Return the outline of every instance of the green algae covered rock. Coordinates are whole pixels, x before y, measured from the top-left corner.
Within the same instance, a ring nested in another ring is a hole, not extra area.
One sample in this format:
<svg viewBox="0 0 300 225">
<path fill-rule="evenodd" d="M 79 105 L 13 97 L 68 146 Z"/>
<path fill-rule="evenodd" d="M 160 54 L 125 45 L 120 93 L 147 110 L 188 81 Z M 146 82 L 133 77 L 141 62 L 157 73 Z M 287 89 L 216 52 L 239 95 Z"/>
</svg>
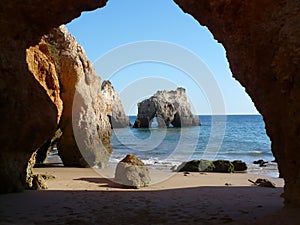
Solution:
<svg viewBox="0 0 300 225">
<path fill-rule="evenodd" d="M 226 160 L 215 160 L 217 161 L 213 161 L 213 163 L 215 167 L 213 172 L 228 173 L 234 172 L 234 166 L 230 161 Z"/>
<path fill-rule="evenodd" d="M 229 173 L 234 172 L 234 166 L 230 161 L 226 160 L 217 160 L 213 161 L 205 160 L 191 160 L 193 161 L 184 162 L 180 165 L 173 171 L 180 172 L 185 172 L 183 171 L 190 172 L 212 172 Z"/>
<path fill-rule="evenodd" d="M 214 169 L 214 165 L 212 161 L 206 160 L 193 160 L 191 161 L 185 162 L 180 165 L 177 170 L 179 172 L 185 171 L 194 172 L 212 172 Z"/>
</svg>

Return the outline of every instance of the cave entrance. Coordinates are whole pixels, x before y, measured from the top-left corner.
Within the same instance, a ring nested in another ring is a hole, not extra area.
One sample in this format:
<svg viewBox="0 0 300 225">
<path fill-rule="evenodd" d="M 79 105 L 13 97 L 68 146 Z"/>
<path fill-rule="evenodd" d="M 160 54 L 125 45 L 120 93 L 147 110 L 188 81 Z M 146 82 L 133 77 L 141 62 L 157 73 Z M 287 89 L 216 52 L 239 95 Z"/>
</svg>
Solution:
<svg viewBox="0 0 300 225">
<path fill-rule="evenodd" d="M 96 62 L 99 57 L 115 48 L 136 42 L 141 42 L 145 40 L 156 40 L 173 43 L 191 50 L 208 65 L 216 80 L 223 95 L 226 110 L 225 114 L 230 116 L 230 133 L 225 133 L 229 138 L 225 140 L 227 145 L 226 152 L 221 157 L 225 158 L 227 153 L 232 155 L 237 148 L 242 156 L 242 149 L 238 144 L 230 148 L 230 143 L 235 143 L 237 137 L 248 143 L 245 148 L 253 157 L 247 158 L 249 164 L 254 159 L 264 159 L 269 162 L 273 158 L 270 146 L 270 141 L 264 129 L 264 122 L 244 88 L 233 78 L 226 57 L 226 53 L 222 45 L 218 44 L 206 27 L 200 26 L 196 20 L 183 12 L 173 1 L 154 2 L 137 0 L 125 1 L 111 0 L 107 6 L 93 12 L 83 13 L 81 17 L 71 22 L 67 27 L 85 49 L 88 56 L 92 62 Z M 133 116 L 137 115 L 137 104 L 139 99 L 148 97 L 158 90 L 171 90 L 181 86 L 186 88 L 194 108 L 194 114 L 201 115 L 204 127 L 211 124 L 212 111 L 209 103 L 202 92 L 193 85 L 193 81 L 188 79 L 176 68 L 156 62 L 140 62 L 117 70 L 110 80 L 117 92 L 124 92 L 121 96 L 127 114 Z M 257 131 L 263 136 L 256 137 L 254 126 L 262 130 Z M 121 62 L 121 58 L 115 57 L 113 63 Z M 105 73 L 99 73 L 100 76 L 108 77 Z M 160 78 L 155 80 L 149 78 L 156 76 Z M 225 112 L 213 112 L 220 115 Z M 260 139 L 262 143 L 255 142 Z M 133 104 L 132 97 L 136 100 Z M 142 80 L 142 83 L 134 83 Z M 129 100 L 123 97 L 129 97 Z M 181 56 L 173 55 L 180 58 Z M 254 117 L 246 117 L 249 115 Z"/>
</svg>

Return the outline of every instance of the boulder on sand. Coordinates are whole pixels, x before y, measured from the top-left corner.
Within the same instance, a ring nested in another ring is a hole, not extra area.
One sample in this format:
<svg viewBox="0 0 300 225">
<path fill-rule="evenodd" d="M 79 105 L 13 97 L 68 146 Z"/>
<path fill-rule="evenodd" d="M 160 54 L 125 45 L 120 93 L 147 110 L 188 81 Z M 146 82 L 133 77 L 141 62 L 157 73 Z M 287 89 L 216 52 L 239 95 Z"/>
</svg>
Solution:
<svg viewBox="0 0 300 225">
<path fill-rule="evenodd" d="M 128 154 L 125 158 L 118 163 L 115 173 L 115 181 L 125 186 L 125 187 L 134 188 L 141 188 L 149 185 L 149 184 L 151 180 L 149 175 L 149 171 L 145 164 L 134 155 L 132 154 Z"/>
</svg>

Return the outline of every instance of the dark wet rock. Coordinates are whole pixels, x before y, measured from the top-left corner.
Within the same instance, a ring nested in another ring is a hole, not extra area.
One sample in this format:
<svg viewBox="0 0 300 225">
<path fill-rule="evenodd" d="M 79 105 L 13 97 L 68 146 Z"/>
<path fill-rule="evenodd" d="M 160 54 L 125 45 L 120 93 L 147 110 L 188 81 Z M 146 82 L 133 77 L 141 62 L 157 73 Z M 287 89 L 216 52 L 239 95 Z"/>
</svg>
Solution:
<svg viewBox="0 0 300 225">
<path fill-rule="evenodd" d="M 247 169 L 247 164 L 244 162 L 240 160 L 235 160 L 230 163 L 232 163 L 234 167 L 234 171 L 246 171 Z"/>
<path fill-rule="evenodd" d="M 210 160 L 193 160 L 191 161 L 185 162 L 178 166 L 177 171 L 180 172 L 188 171 L 191 172 L 214 172 L 227 173 L 234 172 L 234 166 L 230 161 L 224 160 L 208 161 Z"/>
<path fill-rule="evenodd" d="M 194 160 L 186 162 L 185 162 L 178 166 L 177 171 L 180 172 L 213 172 L 215 168 L 215 167 L 212 161 L 204 160 Z"/>
<path fill-rule="evenodd" d="M 226 160 L 215 160 L 217 161 L 213 161 L 213 163 L 215 167 L 213 172 L 229 173 L 234 172 L 234 166 L 230 161 Z"/>
<path fill-rule="evenodd" d="M 276 186 L 274 183 L 267 179 L 258 178 L 255 182 L 249 179 L 247 180 L 257 186 L 262 187 L 268 187 L 275 188 Z"/>
<path fill-rule="evenodd" d="M 257 164 L 261 167 L 265 167 L 267 165 L 264 165 L 268 163 L 268 161 L 263 161 L 265 160 L 259 159 L 261 160 L 253 161 L 253 164 Z"/>
<path fill-rule="evenodd" d="M 224 160 L 208 161 L 210 160 L 193 160 L 191 161 L 182 163 L 177 169 L 178 172 L 183 172 L 187 171 L 192 172 L 214 172 L 227 173 L 234 172 L 234 166 L 230 161 Z"/>
<path fill-rule="evenodd" d="M 134 188 L 140 188 L 145 187 L 149 185 L 151 180 L 149 173 L 148 167 L 140 160 L 134 155 L 132 154 L 128 154 L 125 158 L 118 163 L 115 173 L 115 181 L 125 186 L 125 187 Z"/>
</svg>

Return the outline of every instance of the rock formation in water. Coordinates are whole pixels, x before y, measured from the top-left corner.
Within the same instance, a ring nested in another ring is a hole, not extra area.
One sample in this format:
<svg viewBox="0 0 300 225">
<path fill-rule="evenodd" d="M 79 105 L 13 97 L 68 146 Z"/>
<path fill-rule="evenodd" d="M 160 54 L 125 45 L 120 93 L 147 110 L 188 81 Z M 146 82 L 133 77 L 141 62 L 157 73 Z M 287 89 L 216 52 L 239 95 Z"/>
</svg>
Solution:
<svg viewBox="0 0 300 225">
<path fill-rule="evenodd" d="M 174 127 L 195 126 L 199 126 L 200 122 L 197 116 L 193 115 L 191 111 L 191 106 L 189 102 L 184 88 L 178 88 L 174 91 L 158 91 L 150 98 L 138 103 L 138 115 L 133 127 L 136 128 L 147 128 L 151 127 L 151 124 L 154 117 L 157 117 L 158 127 L 168 127 L 172 124 Z"/>
<path fill-rule="evenodd" d="M 113 128 L 123 128 L 129 126 L 130 124 L 129 118 L 126 116 L 121 100 L 119 96 L 115 91 L 110 81 L 104 80 L 106 81 L 103 81 L 101 89 L 102 89 L 102 94 L 104 103 L 106 106 L 107 116 L 108 114 L 110 121 L 112 129 Z"/>
<path fill-rule="evenodd" d="M 207 26 L 219 42 L 223 44 L 227 52 L 227 57 L 234 77 L 239 80 L 253 100 L 257 108 L 263 116 L 266 123 L 267 132 L 272 142 L 272 150 L 278 163 L 281 176 L 285 178 L 285 191 L 284 196 L 286 205 L 300 205 L 300 156 L 299 152 L 300 146 L 299 132 L 300 120 L 298 114 L 300 107 L 299 77 L 300 65 L 299 46 L 300 27 L 300 6 L 298 0 L 263 1 L 257 0 L 234 1 L 222 0 L 175 0 L 184 11 L 192 15 L 203 25 Z M 0 115 L 1 130 L 0 141 L 2 145 L 0 153 L 0 192 L 21 191 L 26 185 L 26 177 L 28 162 L 32 154 L 47 140 L 52 137 L 57 128 L 57 120 L 59 116 L 59 109 L 53 102 L 43 87 L 29 71 L 26 62 L 26 48 L 37 45 L 42 35 L 48 33 L 50 29 L 66 23 L 79 16 L 82 11 L 95 9 L 104 5 L 106 1 L 82 0 L 69 1 L 55 0 L 50 2 L 32 1 L 25 3 L 14 0 L 1 0 L 0 27 L 3 32 L 0 37 Z"/>
<path fill-rule="evenodd" d="M 300 5 L 298 0 L 282 0 L 278 1 L 268 0 L 263 1 L 257 0 L 238 1 L 218 0 L 204 0 L 200 1 L 184 0 L 174 0 L 185 12 L 192 15 L 202 25 L 207 26 L 217 40 L 224 46 L 233 76 L 243 85 L 264 118 L 267 132 L 272 142 L 272 151 L 278 163 L 280 174 L 285 180 L 284 196 L 286 205 L 300 205 L 300 140 L 299 136 L 300 124 L 300 80 L 299 76 L 300 66 Z"/>
</svg>

